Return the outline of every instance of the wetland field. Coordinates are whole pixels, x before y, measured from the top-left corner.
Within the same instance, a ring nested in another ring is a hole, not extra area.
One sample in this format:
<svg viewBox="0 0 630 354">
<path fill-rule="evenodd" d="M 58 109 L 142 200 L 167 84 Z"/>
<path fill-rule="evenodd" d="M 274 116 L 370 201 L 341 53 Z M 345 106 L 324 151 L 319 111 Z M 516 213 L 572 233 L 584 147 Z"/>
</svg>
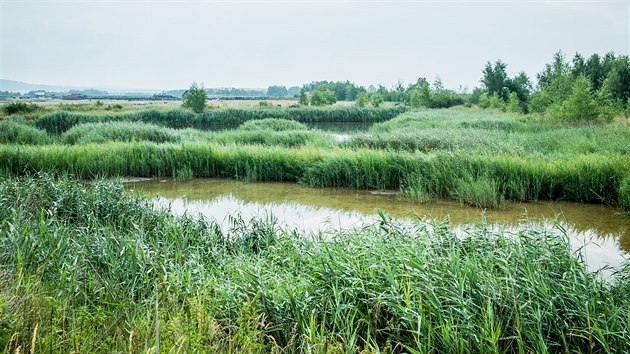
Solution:
<svg viewBox="0 0 630 354">
<path fill-rule="evenodd" d="M 526 114 L 459 106 L 443 109 L 416 108 L 392 104 L 369 108 L 346 104 L 329 107 L 261 106 L 216 107 L 197 114 L 168 104 L 164 107 L 135 105 L 115 110 L 91 104 L 52 104 L 24 115 L 0 116 L 0 350 L 10 353 L 25 352 L 221 352 L 278 353 L 583 352 L 622 353 L 630 351 L 630 123 L 621 115 L 607 122 L 566 122 L 535 113 Z"/>
</svg>

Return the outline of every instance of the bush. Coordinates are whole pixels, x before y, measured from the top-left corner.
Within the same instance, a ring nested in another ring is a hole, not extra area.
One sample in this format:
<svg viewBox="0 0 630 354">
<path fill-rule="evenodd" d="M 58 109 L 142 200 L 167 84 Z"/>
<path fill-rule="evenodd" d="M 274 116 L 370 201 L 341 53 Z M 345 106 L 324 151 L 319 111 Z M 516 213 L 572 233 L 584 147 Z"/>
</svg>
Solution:
<svg viewBox="0 0 630 354">
<path fill-rule="evenodd" d="M 207 94 L 203 86 L 199 87 L 196 83 L 193 83 L 189 89 L 183 94 L 183 101 L 182 108 L 188 108 L 197 113 L 203 112 L 206 106 Z"/>
<path fill-rule="evenodd" d="M 18 144 L 39 145 L 48 143 L 49 139 L 48 135 L 45 132 L 28 125 L 18 123 L 11 121 L 5 120 L 0 122 L 0 144 Z"/>
<path fill-rule="evenodd" d="M 11 102 L 3 107 L 4 112 L 9 115 L 11 115 L 21 113 L 30 113 L 36 111 L 38 108 L 38 106 L 34 104 L 27 104 L 23 102 Z"/>
</svg>

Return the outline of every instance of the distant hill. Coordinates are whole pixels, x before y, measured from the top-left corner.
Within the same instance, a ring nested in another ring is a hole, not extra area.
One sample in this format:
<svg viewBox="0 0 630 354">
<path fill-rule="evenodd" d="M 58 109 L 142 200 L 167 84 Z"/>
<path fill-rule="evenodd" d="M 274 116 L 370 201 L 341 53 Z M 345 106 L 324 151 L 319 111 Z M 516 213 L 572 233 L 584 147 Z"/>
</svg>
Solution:
<svg viewBox="0 0 630 354">
<path fill-rule="evenodd" d="M 0 79 L 0 91 L 4 91 L 25 93 L 31 91 L 43 90 L 49 92 L 58 92 L 81 91 L 92 90 L 96 89 L 102 91 L 106 91 L 110 93 L 120 94 L 129 93 L 158 93 L 162 90 L 148 89 L 136 89 L 101 87 L 91 87 L 69 86 L 52 85 L 27 83 L 18 81 L 4 79 Z"/>
<path fill-rule="evenodd" d="M 12 80 L 0 79 L 0 91 L 18 92 L 23 94 L 32 91 L 44 90 L 48 92 L 57 92 L 66 93 L 76 92 L 89 95 L 124 95 L 153 94 L 163 93 L 181 98 L 186 89 L 165 90 L 145 89 L 138 89 L 115 87 L 102 87 L 98 86 L 92 87 L 66 86 L 28 83 Z M 211 96 L 241 96 L 245 97 L 250 96 L 265 96 L 268 90 L 261 88 L 206 88 L 206 92 Z"/>
<path fill-rule="evenodd" d="M 26 92 L 38 90 L 42 90 L 54 92 L 59 92 L 72 90 L 85 89 L 81 87 L 61 86 L 54 85 L 34 84 L 17 81 L 12 80 L 0 79 L 0 91 L 5 91 L 25 93 Z"/>
</svg>

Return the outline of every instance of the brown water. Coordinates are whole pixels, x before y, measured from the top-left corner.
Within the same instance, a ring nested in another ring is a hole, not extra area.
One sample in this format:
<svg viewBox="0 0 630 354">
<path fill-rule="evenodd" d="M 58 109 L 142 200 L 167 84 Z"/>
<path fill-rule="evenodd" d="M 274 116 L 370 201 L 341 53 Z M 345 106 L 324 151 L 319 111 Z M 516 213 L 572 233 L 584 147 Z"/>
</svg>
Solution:
<svg viewBox="0 0 630 354">
<path fill-rule="evenodd" d="M 424 203 L 420 203 L 386 191 L 373 191 L 325 188 L 309 188 L 290 183 L 250 183 L 221 179 L 194 179 L 186 181 L 164 180 L 153 180 L 128 183 L 129 187 L 153 196 L 159 195 L 158 203 L 170 205 L 175 213 L 200 213 L 225 225 L 228 216 L 240 213 L 245 220 L 255 217 L 263 217 L 270 214 L 277 218 L 281 225 L 308 231 L 321 231 L 358 226 L 377 220 L 377 209 L 393 217 L 405 219 L 427 218 L 440 220 L 446 218 L 461 231 L 468 225 L 478 223 L 484 218 L 498 227 L 512 228 L 520 223 L 527 222 L 543 223 L 548 226 L 558 223 L 566 229 L 575 248 L 585 245 L 585 253 L 590 266 L 597 268 L 606 264 L 619 265 L 630 250 L 630 217 L 619 214 L 616 209 L 601 205 L 560 202 L 509 203 L 505 210 L 485 210 L 460 205 L 456 202 L 440 200 Z"/>
</svg>

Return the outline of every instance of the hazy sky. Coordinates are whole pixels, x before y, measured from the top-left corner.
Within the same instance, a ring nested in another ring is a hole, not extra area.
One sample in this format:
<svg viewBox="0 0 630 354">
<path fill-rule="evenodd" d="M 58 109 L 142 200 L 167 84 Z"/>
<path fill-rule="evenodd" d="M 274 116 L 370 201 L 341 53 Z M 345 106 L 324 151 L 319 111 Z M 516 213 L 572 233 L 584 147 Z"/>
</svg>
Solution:
<svg viewBox="0 0 630 354">
<path fill-rule="evenodd" d="M 364 85 L 381 84 L 390 87 L 401 79 L 406 85 L 421 76 L 433 81 L 438 75 L 447 87 L 478 86 L 483 65 L 489 60 L 503 59 L 512 74 L 522 70 L 533 76 L 550 61 L 554 52 L 561 50 L 570 58 L 577 51 L 586 54 L 612 52 L 628 55 L 630 0 L 605 1 L 340 1 L 111 1 L 55 1 L 1 0 L 0 74 L 2 78 L 34 83 L 63 85 L 162 89 L 187 87 L 192 81 L 203 82 L 206 87 L 266 87 L 271 84 L 298 85 L 316 80 L 350 80 Z"/>
</svg>

